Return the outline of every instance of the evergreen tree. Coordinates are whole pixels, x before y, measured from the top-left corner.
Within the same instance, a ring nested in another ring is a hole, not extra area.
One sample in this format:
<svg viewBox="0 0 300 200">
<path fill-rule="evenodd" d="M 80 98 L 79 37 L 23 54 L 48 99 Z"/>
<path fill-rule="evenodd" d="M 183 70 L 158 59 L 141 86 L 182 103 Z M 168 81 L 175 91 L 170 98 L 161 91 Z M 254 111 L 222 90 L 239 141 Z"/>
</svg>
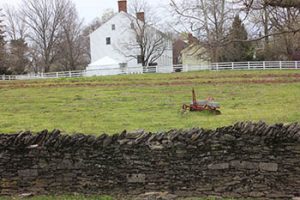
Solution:
<svg viewBox="0 0 300 200">
<path fill-rule="evenodd" d="M 26 55 L 28 52 L 28 48 L 27 43 L 23 40 L 25 39 L 17 39 L 15 40 L 11 40 L 10 43 L 10 51 L 9 62 L 10 68 L 13 74 L 21 74 L 25 73 L 25 69 L 26 67 L 29 63 L 29 61 Z"/>
<path fill-rule="evenodd" d="M 245 42 L 248 38 L 248 34 L 244 26 L 244 25 L 238 15 L 234 17 L 234 20 L 232 26 L 227 37 L 227 41 L 230 43 L 224 48 L 223 59 L 223 61 L 234 62 L 241 61 L 245 61 L 252 60 L 253 58 L 253 54 L 251 46 L 251 43 L 247 42 Z"/>
</svg>

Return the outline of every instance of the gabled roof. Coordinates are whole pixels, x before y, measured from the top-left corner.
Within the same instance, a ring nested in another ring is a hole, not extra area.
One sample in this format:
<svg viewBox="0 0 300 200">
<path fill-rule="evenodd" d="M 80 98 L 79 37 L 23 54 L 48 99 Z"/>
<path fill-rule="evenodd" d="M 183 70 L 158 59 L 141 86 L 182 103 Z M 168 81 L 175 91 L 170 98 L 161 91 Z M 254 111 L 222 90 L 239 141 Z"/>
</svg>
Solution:
<svg viewBox="0 0 300 200">
<path fill-rule="evenodd" d="M 144 23 L 144 22 L 138 19 L 134 16 L 126 12 L 122 11 L 115 14 L 115 15 L 106 22 L 104 23 L 90 34 L 91 35 L 96 32 L 100 29 L 106 24 L 108 23 L 116 17 L 122 15 L 125 17 L 126 17 L 130 20 L 134 20 L 136 22 L 140 23 Z M 160 33 L 166 35 L 166 34 L 162 32 L 162 31 L 157 28 L 153 26 L 148 26 Z"/>
<path fill-rule="evenodd" d="M 137 18 L 133 16 L 128 13 L 127 13 L 123 11 L 119 12 L 115 14 L 114 15 L 114 16 L 109 19 L 109 20 L 104 23 L 91 33 L 89 34 L 91 35 L 98 31 L 100 29 L 105 25 L 115 18 L 116 17 L 122 15 L 125 17 L 126 17 L 131 20 L 139 20 L 137 21 L 141 22 L 140 20 L 136 19 Z"/>
</svg>

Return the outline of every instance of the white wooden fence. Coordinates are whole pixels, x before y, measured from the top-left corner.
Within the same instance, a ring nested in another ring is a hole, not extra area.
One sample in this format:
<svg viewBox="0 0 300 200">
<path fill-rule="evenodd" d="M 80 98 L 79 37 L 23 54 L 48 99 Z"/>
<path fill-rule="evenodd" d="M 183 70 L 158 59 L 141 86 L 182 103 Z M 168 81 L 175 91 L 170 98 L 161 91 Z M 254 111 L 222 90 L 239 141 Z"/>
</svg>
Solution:
<svg viewBox="0 0 300 200">
<path fill-rule="evenodd" d="M 120 70 L 117 74 L 131 74 L 154 73 L 163 73 L 184 72 L 206 70 L 217 70 L 215 71 L 224 70 L 268 70 L 275 69 L 279 70 L 290 69 L 300 69 L 300 61 L 253 61 L 249 62 L 233 62 L 213 63 L 206 65 L 177 65 L 164 67 L 160 66 L 154 66 L 145 68 L 141 67 L 129 68 L 124 68 Z M 108 74 L 110 69 L 92 70 L 69 71 L 59 72 L 43 73 L 20 75 L 0 75 L 0 81 L 7 80 L 28 80 L 39 79 L 60 78 L 83 77 L 89 76 L 89 74 L 94 74 L 103 75 Z"/>
</svg>

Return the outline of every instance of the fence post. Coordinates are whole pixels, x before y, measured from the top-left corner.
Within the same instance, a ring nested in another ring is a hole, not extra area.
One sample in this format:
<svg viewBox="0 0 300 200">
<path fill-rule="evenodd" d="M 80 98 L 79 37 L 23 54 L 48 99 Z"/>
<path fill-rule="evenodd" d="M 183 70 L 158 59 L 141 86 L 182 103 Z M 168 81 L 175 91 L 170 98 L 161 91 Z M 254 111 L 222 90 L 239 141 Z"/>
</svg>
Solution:
<svg viewBox="0 0 300 200">
<path fill-rule="evenodd" d="M 279 65 L 280 63 L 280 70 L 282 70 L 282 61 L 280 61 Z"/>
<path fill-rule="evenodd" d="M 295 61 L 295 69 L 297 69 L 297 61 Z"/>
<path fill-rule="evenodd" d="M 69 72 L 69 76 L 71 79 L 72 75 L 72 72 L 70 70 Z"/>
<path fill-rule="evenodd" d="M 41 78 L 44 78 L 44 74 L 45 73 L 41 72 Z"/>
<path fill-rule="evenodd" d="M 59 78 L 59 75 L 57 71 L 56 74 L 56 78 Z"/>
<path fill-rule="evenodd" d="M 219 71 L 219 63 L 216 63 L 216 70 Z"/>
<path fill-rule="evenodd" d="M 250 62 L 248 60 L 248 70 L 250 70 Z"/>
<path fill-rule="evenodd" d="M 294 61 L 296 62 L 296 69 L 298 69 L 298 66 L 299 62 L 298 61 Z"/>
<path fill-rule="evenodd" d="M 189 65 L 187 64 L 185 65 L 186 71 L 187 72 L 189 72 Z"/>
<path fill-rule="evenodd" d="M 264 60 L 263 62 L 263 68 L 265 71 L 266 68 L 266 64 Z"/>
<path fill-rule="evenodd" d="M 232 70 L 234 70 L 234 62 L 232 62 Z"/>
<path fill-rule="evenodd" d="M 5 74 L 2 75 L 2 80 L 5 80 Z"/>
</svg>

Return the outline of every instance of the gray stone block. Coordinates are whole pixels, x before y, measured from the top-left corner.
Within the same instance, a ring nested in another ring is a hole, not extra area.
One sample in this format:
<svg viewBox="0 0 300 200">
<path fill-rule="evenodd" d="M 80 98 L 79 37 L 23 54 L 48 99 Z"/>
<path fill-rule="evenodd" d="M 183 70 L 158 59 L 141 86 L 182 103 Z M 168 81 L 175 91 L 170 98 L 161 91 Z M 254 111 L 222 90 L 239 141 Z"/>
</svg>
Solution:
<svg viewBox="0 0 300 200">
<path fill-rule="evenodd" d="M 127 182 L 130 183 L 145 183 L 146 179 L 146 175 L 144 174 L 131 174 L 127 175 Z"/>
<path fill-rule="evenodd" d="M 38 175 L 38 170 L 36 169 L 27 169 L 23 170 L 18 170 L 18 176 L 23 177 L 37 177 Z"/>
<path fill-rule="evenodd" d="M 236 161 L 231 161 L 230 164 L 231 167 L 238 169 L 256 169 L 260 168 L 258 166 L 259 164 L 254 162 L 242 161 L 234 160 Z"/>
<path fill-rule="evenodd" d="M 259 162 L 259 169 L 263 171 L 267 171 L 274 172 L 278 171 L 278 164 L 276 163 L 265 163 L 261 162 L 260 164 Z"/>
<path fill-rule="evenodd" d="M 212 164 L 208 165 L 208 169 L 217 170 L 228 169 L 229 168 L 229 164 L 227 163 L 220 163 L 218 164 Z"/>
</svg>

